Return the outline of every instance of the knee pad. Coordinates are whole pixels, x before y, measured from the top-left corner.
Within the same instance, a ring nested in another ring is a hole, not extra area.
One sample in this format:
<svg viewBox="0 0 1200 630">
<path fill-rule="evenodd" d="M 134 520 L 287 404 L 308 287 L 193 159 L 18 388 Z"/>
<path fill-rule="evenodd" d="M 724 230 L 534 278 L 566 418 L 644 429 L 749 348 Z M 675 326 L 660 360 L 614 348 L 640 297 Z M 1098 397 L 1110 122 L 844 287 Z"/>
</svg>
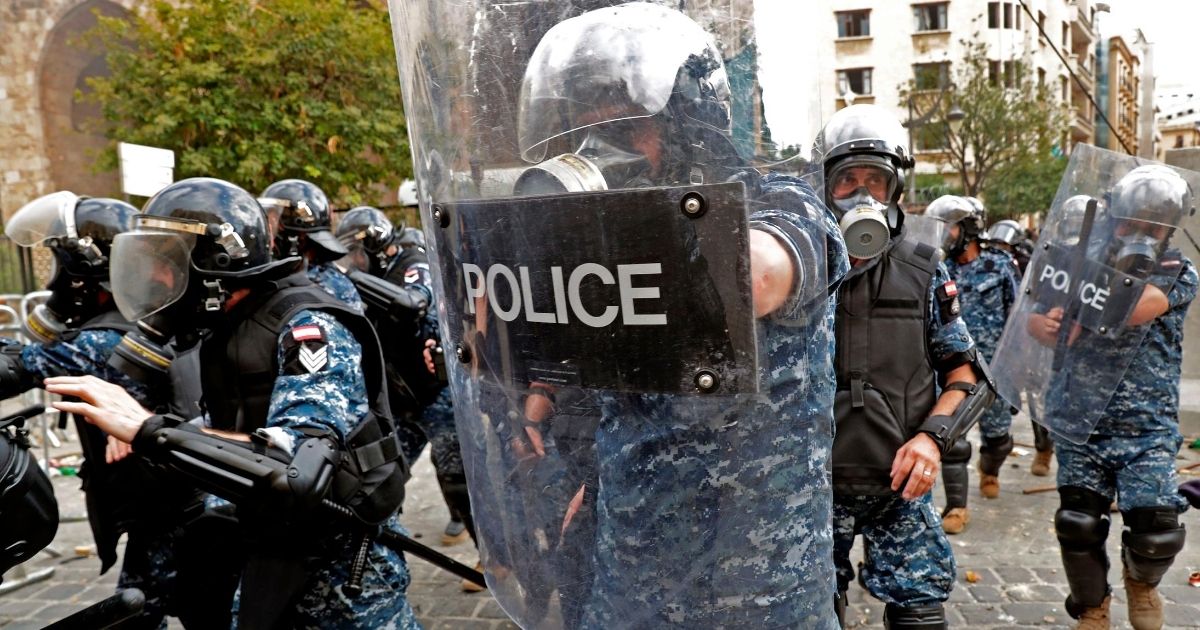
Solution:
<svg viewBox="0 0 1200 630">
<path fill-rule="evenodd" d="M 1001 467 L 1006 459 L 1013 449 L 1014 445 L 1011 435 L 1006 435 L 1000 438 L 984 438 L 980 446 L 980 468 L 983 473 L 991 475 L 998 475 Z"/>
<path fill-rule="evenodd" d="M 1175 508 L 1163 507 L 1133 508 L 1123 513 L 1125 527 L 1122 536 L 1123 558 L 1130 577 L 1135 580 L 1156 586 L 1171 565 L 1175 557 L 1183 548 L 1185 540 L 1185 529 L 1178 521 L 1178 512 Z"/>
<path fill-rule="evenodd" d="M 944 630 L 947 626 L 943 604 L 937 603 L 924 605 L 908 606 L 901 606 L 894 604 L 887 604 L 885 608 L 884 626 L 889 630 Z"/>
<path fill-rule="evenodd" d="M 972 454 L 971 446 L 965 437 L 953 443 L 943 456 L 942 460 L 945 465 L 968 462 Z"/>
<path fill-rule="evenodd" d="M 1103 546 L 1109 532 L 1111 521 L 1109 514 L 1110 500 L 1106 497 L 1093 491 L 1078 487 L 1066 486 L 1059 489 L 1061 504 L 1055 515 L 1055 530 L 1061 545 L 1065 548 L 1074 549 Z"/>
</svg>

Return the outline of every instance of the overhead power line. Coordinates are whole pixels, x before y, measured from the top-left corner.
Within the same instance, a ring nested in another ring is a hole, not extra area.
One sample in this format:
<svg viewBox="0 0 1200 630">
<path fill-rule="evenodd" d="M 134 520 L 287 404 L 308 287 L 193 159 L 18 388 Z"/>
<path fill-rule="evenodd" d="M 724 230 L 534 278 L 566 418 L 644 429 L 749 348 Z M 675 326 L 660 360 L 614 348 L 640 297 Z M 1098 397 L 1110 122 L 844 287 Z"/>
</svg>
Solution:
<svg viewBox="0 0 1200 630">
<path fill-rule="evenodd" d="M 1064 67 L 1075 83 L 1083 92 L 1095 109 L 1097 113 L 1114 136 L 1120 143 L 1127 153 L 1136 156 L 1136 152 L 1131 148 L 1117 131 L 1085 85 L 1071 67 L 1071 65 L 1055 43 L 1053 39 L 1048 36 L 1042 25 L 1034 16 L 1024 0 L 1017 0 L 1028 17 L 1031 23 L 1035 24 L 1041 36 L 1049 45 L 1062 62 Z"/>
</svg>

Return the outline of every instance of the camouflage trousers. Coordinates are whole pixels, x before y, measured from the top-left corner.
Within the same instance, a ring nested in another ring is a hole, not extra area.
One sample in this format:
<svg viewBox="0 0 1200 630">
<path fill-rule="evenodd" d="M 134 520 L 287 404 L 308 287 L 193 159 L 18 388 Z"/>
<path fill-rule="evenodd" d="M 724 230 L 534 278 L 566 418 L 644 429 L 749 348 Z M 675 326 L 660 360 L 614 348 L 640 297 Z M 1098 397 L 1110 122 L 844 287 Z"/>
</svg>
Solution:
<svg viewBox="0 0 1200 630">
<path fill-rule="evenodd" d="M 173 550 L 179 531 L 173 530 L 165 532 L 132 531 L 128 533 L 121 569 L 117 582 L 117 591 L 137 587 L 146 597 L 142 613 L 135 618 L 123 623 L 120 627 L 130 629 L 167 629 L 165 617 L 170 612 L 177 571 Z"/>
<path fill-rule="evenodd" d="M 331 557 L 317 561 L 293 609 L 287 613 L 286 624 L 291 628 L 342 630 L 373 630 L 383 628 L 398 630 L 419 630 L 421 626 L 405 595 L 412 579 L 404 556 L 378 543 L 373 544 L 369 550 L 361 580 L 362 591 L 354 598 L 349 597 L 341 590 L 350 580 L 354 546 L 351 537 L 343 534 L 337 537 L 343 545 L 333 545 Z M 234 598 L 232 616 L 232 628 L 236 629 L 242 596 L 240 587 Z M 405 532 L 394 515 L 384 526 L 396 532 Z"/>
<path fill-rule="evenodd" d="M 1007 404 L 998 398 L 980 419 L 979 423 L 981 434 L 986 438 L 1001 438 L 1010 434 L 1013 416 Z"/>
<path fill-rule="evenodd" d="M 1085 444 L 1080 445 L 1056 438 L 1055 449 L 1059 462 L 1057 481 L 1059 487 L 1070 486 L 1085 488 L 1117 501 L 1122 512 L 1141 507 L 1175 507 L 1182 513 L 1187 507 L 1187 502 L 1177 491 L 1178 482 L 1175 461 L 1183 440 L 1178 430 L 1170 431 L 1157 431 L 1134 437 L 1093 435 Z"/>
<path fill-rule="evenodd" d="M 436 400 L 426 407 L 415 417 L 398 422 L 398 432 L 402 450 L 410 463 L 415 461 L 427 443 L 430 447 L 431 458 L 444 499 L 453 518 L 467 524 L 469 530 L 474 538 L 474 525 L 472 520 L 460 442 L 456 429 L 450 387 L 442 388 Z"/>
<path fill-rule="evenodd" d="M 897 494 L 882 496 L 835 495 L 833 505 L 834 556 L 839 591 L 846 591 L 856 575 L 849 557 L 856 536 L 863 536 L 865 561 L 860 569 L 866 588 L 871 594 L 885 603 L 907 606 L 946 602 L 954 583 L 957 568 L 953 553 L 934 506 L 931 492 L 916 500 L 906 501 Z"/>
<path fill-rule="evenodd" d="M 708 628 L 838 628 L 833 608 L 832 544 L 830 525 L 832 490 L 827 464 L 832 445 L 830 417 L 818 414 L 807 418 L 757 409 L 726 426 L 676 423 L 669 409 L 633 408 L 631 413 L 616 415 L 606 412 L 596 439 L 598 486 L 596 523 L 595 578 L 581 625 L 587 628 L 654 628 L 690 626 Z"/>
</svg>

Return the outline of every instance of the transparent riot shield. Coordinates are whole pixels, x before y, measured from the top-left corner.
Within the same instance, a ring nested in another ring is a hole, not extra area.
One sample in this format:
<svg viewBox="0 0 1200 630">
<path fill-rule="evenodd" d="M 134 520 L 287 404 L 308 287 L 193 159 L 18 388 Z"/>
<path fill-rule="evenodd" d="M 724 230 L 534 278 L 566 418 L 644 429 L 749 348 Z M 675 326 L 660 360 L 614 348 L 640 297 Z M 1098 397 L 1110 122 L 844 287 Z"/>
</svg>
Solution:
<svg viewBox="0 0 1200 630">
<path fill-rule="evenodd" d="M 805 627 L 828 612 L 828 491 L 823 458 L 828 456 L 833 382 L 829 349 L 829 259 L 837 229 L 822 204 L 820 160 L 810 150 L 820 124 L 820 80 L 818 37 L 796 37 L 796 25 L 820 24 L 827 15 L 806 3 L 758 3 L 748 0 L 624 4 L 592 0 L 553 0 L 531 3 L 424 0 L 391 0 L 390 6 L 419 200 L 435 281 L 440 322 L 483 569 L 493 596 L 523 628 L 654 627 L 678 624 Z M 750 272 L 755 229 L 773 235 L 794 265 L 785 305 L 757 319 Z"/>
<path fill-rule="evenodd" d="M 1155 379 L 1179 377 L 1179 365 L 1160 365 L 1165 340 L 1146 337 L 1155 323 L 1135 312 L 1141 300 L 1160 295 L 1172 299 L 1177 278 L 1199 253 L 1195 239 L 1197 228 L 1192 195 L 1200 181 L 1199 174 L 1084 145 L 1075 146 L 1054 203 L 1041 229 L 1042 235 L 1023 280 L 1021 293 L 1008 321 L 991 366 L 1003 398 L 1020 402 L 1027 412 L 1059 438 L 1081 444 L 1107 420 L 1112 421 L 1127 398 L 1140 396 L 1136 383 L 1155 373 Z"/>
<path fill-rule="evenodd" d="M 924 215 L 906 214 L 904 220 L 903 228 L 904 232 L 904 238 L 927 245 L 944 253 L 944 249 L 946 245 L 947 229 L 946 223 L 940 219 Z"/>
</svg>

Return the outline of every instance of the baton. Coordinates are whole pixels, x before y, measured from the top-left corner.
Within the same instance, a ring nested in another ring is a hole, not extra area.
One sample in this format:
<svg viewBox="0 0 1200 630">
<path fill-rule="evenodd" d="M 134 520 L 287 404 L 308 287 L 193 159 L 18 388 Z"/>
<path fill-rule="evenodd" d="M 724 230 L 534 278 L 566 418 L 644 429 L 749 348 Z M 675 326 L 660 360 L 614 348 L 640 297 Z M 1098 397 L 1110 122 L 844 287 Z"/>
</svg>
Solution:
<svg viewBox="0 0 1200 630">
<path fill-rule="evenodd" d="M 399 553 L 408 553 L 416 556 L 440 568 L 487 589 L 483 574 L 479 571 L 460 562 L 403 534 L 384 529 L 376 536 L 375 541 Z M 327 510 L 347 519 L 355 519 L 353 512 L 348 508 L 328 499 L 323 499 L 322 504 Z"/>
<path fill-rule="evenodd" d="M 141 590 L 134 588 L 122 590 L 111 596 L 43 628 L 43 630 L 94 630 L 110 628 L 141 613 L 145 603 L 145 596 Z"/>
<path fill-rule="evenodd" d="M 1070 274 L 1070 282 L 1067 306 L 1064 311 L 1060 329 L 1057 337 L 1052 366 L 1052 371 L 1057 372 L 1062 368 L 1071 331 L 1075 316 L 1075 312 L 1082 307 L 1077 298 L 1081 281 L 1080 276 L 1083 272 L 1091 232 L 1093 228 L 1097 204 L 1096 198 L 1090 198 L 1086 206 L 1083 222 L 1079 236 L 1079 240 L 1075 246 L 1072 259 Z"/>
</svg>

